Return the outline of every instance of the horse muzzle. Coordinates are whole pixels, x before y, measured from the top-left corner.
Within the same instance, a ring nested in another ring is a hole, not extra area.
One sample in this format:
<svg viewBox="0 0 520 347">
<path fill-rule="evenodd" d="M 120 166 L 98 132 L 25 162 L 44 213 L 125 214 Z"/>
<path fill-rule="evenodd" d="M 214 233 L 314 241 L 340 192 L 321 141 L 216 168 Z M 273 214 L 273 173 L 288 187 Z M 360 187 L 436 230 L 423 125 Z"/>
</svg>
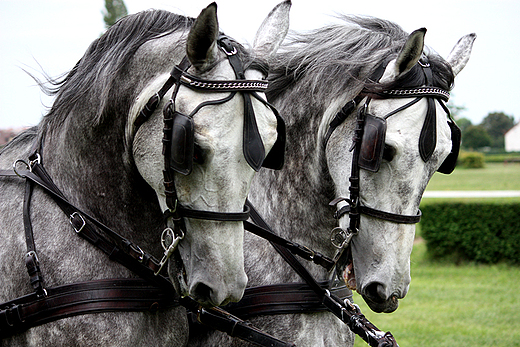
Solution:
<svg viewBox="0 0 520 347">
<path fill-rule="evenodd" d="M 379 313 L 391 313 L 398 309 L 399 303 L 399 299 L 405 297 L 397 293 L 393 293 L 388 295 L 384 284 L 376 282 L 370 283 L 361 290 L 361 294 L 363 298 L 372 311 Z"/>
</svg>

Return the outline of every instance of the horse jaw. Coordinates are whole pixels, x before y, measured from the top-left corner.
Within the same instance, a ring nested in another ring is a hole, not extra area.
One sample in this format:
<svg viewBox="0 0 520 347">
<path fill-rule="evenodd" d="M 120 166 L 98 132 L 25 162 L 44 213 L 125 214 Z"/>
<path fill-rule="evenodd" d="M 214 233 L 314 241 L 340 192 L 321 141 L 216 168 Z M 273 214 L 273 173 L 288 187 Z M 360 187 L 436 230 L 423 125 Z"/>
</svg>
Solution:
<svg viewBox="0 0 520 347">
<path fill-rule="evenodd" d="M 382 222 L 369 218 L 362 218 L 362 222 L 365 226 L 356 237 L 351 246 L 352 255 L 354 260 L 352 271 L 355 277 L 356 290 L 360 293 L 367 304 L 374 312 L 390 313 L 396 310 L 399 304 L 398 300 L 404 298 L 408 292 L 411 280 L 409 259 L 412 249 L 415 230 L 415 226 L 392 224 L 387 223 L 382 229 Z M 377 236 L 363 230 L 380 230 Z"/>
</svg>

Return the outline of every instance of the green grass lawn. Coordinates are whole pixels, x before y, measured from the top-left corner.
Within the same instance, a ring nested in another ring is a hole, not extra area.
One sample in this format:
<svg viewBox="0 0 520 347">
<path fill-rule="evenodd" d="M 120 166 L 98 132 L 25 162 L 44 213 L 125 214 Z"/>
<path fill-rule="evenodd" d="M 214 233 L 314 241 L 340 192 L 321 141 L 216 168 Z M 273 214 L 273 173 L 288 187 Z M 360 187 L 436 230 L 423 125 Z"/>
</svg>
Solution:
<svg viewBox="0 0 520 347">
<path fill-rule="evenodd" d="M 505 164 L 501 163 L 487 163 L 484 169 L 468 169 L 458 168 L 450 175 L 435 173 L 428 185 L 427 190 L 516 190 L 520 190 L 520 164 L 516 163 Z"/>
<path fill-rule="evenodd" d="M 425 242 L 417 242 L 411 257 L 411 269 L 412 281 L 408 295 L 400 303 L 399 309 L 391 314 L 377 314 L 371 311 L 358 294 L 354 293 L 354 300 L 361 307 L 362 311 L 379 329 L 392 332 L 401 347 L 421 346 L 450 347 L 480 346 L 501 347 L 520 346 L 520 268 L 503 264 L 493 265 L 484 265 L 470 264 L 456 265 L 445 262 L 432 262 L 427 258 Z M 458 168 L 450 175 L 435 174 L 428 186 L 427 190 L 520 190 L 520 164 L 486 163 L 485 169 L 464 169 Z M 494 199 L 461 199 L 456 201 L 492 201 L 498 203 L 502 201 L 519 201 L 520 198 Z M 455 199 L 431 199 L 423 199 L 422 204 L 433 203 L 440 200 L 454 201 Z M 354 347 L 368 346 L 358 336 Z"/>
<path fill-rule="evenodd" d="M 399 309 L 391 314 L 376 314 L 370 310 L 359 295 L 355 294 L 354 301 L 361 306 L 362 311 L 379 329 L 392 332 L 400 347 L 415 346 L 456 347 L 473 346 L 520 346 L 520 268 L 503 265 L 493 265 L 489 266 L 468 264 L 461 266 L 443 263 L 433 263 L 428 261 L 425 254 L 425 243 L 415 244 L 411 260 L 412 283 L 408 295 L 401 301 Z M 355 347 L 367 346 L 360 338 L 356 338 Z"/>
</svg>

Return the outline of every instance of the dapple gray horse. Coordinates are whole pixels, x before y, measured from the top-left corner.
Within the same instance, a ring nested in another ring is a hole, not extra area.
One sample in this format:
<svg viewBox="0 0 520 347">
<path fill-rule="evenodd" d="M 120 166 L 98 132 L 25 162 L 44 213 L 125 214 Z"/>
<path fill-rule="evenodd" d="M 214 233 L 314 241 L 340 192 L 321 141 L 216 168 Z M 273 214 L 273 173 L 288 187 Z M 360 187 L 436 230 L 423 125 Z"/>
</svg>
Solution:
<svg viewBox="0 0 520 347">
<path fill-rule="evenodd" d="M 436 140 L 422 141 L 433 149 L 427 161 L 421 157 L 419 146 L 423 126 L 429 108 L 427 98 L 414 96 L 410 98 L 376 97 L 386 90 L 410 89 L 427 85 L 422 68 L 428 65 L 432 73 L 430 85 L 449 92 L 455 77 L 468 61 L 475 35 L 466 35 L 457 44 L 446 61 L 424 45 L 425 28 L 408 35 L 396 24 L 380 19 L 364 17 L 344 17 L 345 23 L 325 27 L 306 33 L 296 34 L 281 47 L 271 68 L 268 97 L 282 112 L 287 122 L 287 150 L 285 167 L 279 172 L 264 171 L 255 177 L 249 198 L 273 229 L 281 236 L 333 258 L 338 251 L 331 243 L 330 234 L 338 222 L 333 217 L 336 209 L 328 204 L 339 197 L 349 197 L 353 140 L 358 112 L 362 111 L 378 118 L 388 116 L 384 154 L 377 172 L 360 169 L 360 204 L 383 212 L 416 217 L 423 192 L 430 178 L 446 159 L 457 140 L 441 100 L 435 99 L 431 111 L 435 111 L 433 126 L 436 130 Z M 399 302 L 408 292 L 410 281 L 410 258 L 416 226 L 383 220 L 363 213 L 360 218 L 359 231 L 344 245 L 349 253 L 344 272 L 339 274 L 351 287 L 360 293 L 372 309 L 378 312 L 390 312 L 396 310 Z M 348 327 L 332 314 L 322 313 L 262 316 L 250 320 L 255 326 L 283 340 L 293 342 L 298 346 L 353 346 L 354 337 Z M 245 264 L 250 286 L 260 286 L 280 283 L 303 281 L 264 239 L 246 233 L 245 250 Z M 192 346 L 240 345 L 219 332 L 191 333 Z M 313 264 L 305 264 L 316 280 L 328 280 L 334 275 Z M 347 110 L 342 123 L 337 124 L 332 133 L 330 125 L 343 108 Z M 348 231 L 350 215 L 346 212 L 339 220 L 339 228 Z M 336 208 L 341 210 L 347 203 L 342 199 Z M 355 99 L 355 106 L 344 108 Z M 379 76 L 373 77 L 379 68 Z"/>
<path fill-rule="evenodd" d="M 35 144 L 40 144 L 38 165 L 43 165 L 54 182 L 69 202 L 89 214 L 159 259 L 163 253 L 160 241 L 161 231 L 166 227 L 162 212 L 167 208 L 163 180 L 163 108 L 173 91 L 167 92 L 156 111 L 138 129 L 134 124 L 140 111 L 151 97 L 163 86 L 174 66 L 186 55 L 192 65 L 186 72 L 195 79 L 224 81 L 237 79 L 225 52 L 218 47 L 219 30 L 214 2 L 195 20 L 164 11 L 150 10 L 123 18 L 92 44 L 81 59 L 62 81 L 53 83 L 56 97 L 51 109 L 38 126 L 19 135 L 0 151 L 0 170 L 12 170 L 13 163 L 18 162 L 14 170 L 22 171 Z M 188 209 L 230 213 L 241 212 L 255 171 L 244 158 L 242 142 L 244 118 L 244 102 L 241 93 L 218 92 L 192 89 L 183 84 L 176 90 L 175 111 L 193 116 L 196 158 L 191 175 L 175 174 L 174 180 L 179 204 Z M 170 266 L 170 275 L 183 296 L 189 295 L 206 305 L 216 305 L 241 299 L 247 280 L 243 266 L 243 223 L 238 221 L 226 222 L 185 218 L 185 236 L 178 246 L 182 266 Z M 41 325 L 0 342 L 1 346 L 181 346 L 188 340 L 185 308 L 178 307 L 167 311 L 148 312 L 102 313 L 76 316 Z M 103 279 L 137 277 L 128 270 L 76 235 L 66 216 L 47 193 L 36 186 L 31 199 L 30 218 L 45 287 Z M 13 175 L 0 178 L 0 304 L 33 292 L 23 260 L 27 252 L 22 214 L 24 202 L 24 180 Z M 287 31 L 290 3 L 284 2 L 271 12 L 258 32 L 251 52 L 233 43 L 242 62 L 247 80 L 261 81 L 266 78 L 265 63 L 283 40 Z M 255 97 L 251 102 L 264 149 L 267 154 L 277 139 L 277 118 L 272 109 Z M 224 98 L 227 102 L 211 103 Z M 265 99 L 263 92 L 256 95 Z"/>
</svg>

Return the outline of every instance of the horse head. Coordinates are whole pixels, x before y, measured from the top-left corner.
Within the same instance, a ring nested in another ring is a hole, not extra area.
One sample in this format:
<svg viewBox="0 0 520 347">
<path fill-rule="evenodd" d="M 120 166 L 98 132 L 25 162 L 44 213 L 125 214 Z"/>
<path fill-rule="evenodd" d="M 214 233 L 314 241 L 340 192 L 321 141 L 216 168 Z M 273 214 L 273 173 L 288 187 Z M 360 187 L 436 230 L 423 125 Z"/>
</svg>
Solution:
<svg viewBox="0 0 520 347">
<path fill-rule="evenodd" d="M 475 34 L 467 35 L 459 41 L 446 61 L 423 46 L 426 29 L 419 29 L 411 34 L 394 57 L 385 60 L 369 79 L 369 83 L 358 97 L 357 121 L 362 123 L 358 127 L 359 148 L 354 149 L 354 157 L 349 151 L 337 151 L 337 148 L 349 148 L 354 127 L 338 128 L 331 136 L 327 151 L 328 166 L 336 188 L 336 194 L 350 198 L 337 200 L 340 213 L 339 225 L 352 239 L 346 251 L 343 276 L 348 285 L 360 293 L 373 311 L 380 312 L 391 312 L 397 309 L 399 299 L 404 298 L 408 291 L 410 282 L 410 259 L 415 233 L 415 225 L 420 219 L 419 203 L 428 182 L 436 171 L 450 173 L 454 168 L 460 142 L 460 132 L 451 117 L 445 103 L 455 75 L 462 70 L 469 58 Z M 357 167 L 359 195 L 353 198 L 351 193 L 353 185 L 348 180 L 356 174 L 353 166 Z M 347 121 L 356 122 L 356 116 Z"/>
<path fill-rule="evenodd" d="M 278 156 L 278 165 L 284 152 L 270 153 L 278 140 L 283 138 L 283 124 L 273 107 L 266 102 L 262 87 L 265 83 L 269 58 L 277 49 L 287 32 L 290 2 L 286 1 L 275 7 L 258 30 L 251 53 L 230 39 L 220 36 L 215 3 L 202 11 L 183 40 L 185 59 L 173 72 L 160 71 L 138 96 L 130 112 L 129 130 L 134 161 L 140 174 L 155 191 L 162 210 L 166 210 L 168 228 L 179 242 L 176 253 L 169 259 L 169 274 L 181 295 L 189 295 L 205 305 L 218 305 L 241 299 L 248 279 L 244 271 L 243 245 L 244 231 L 242 220 L 247 218 L 244 207 L 253 175 L 270 156 Z M 177 72 L 177 79 L 173 87 L 167 92 L 155 111 L 138 128 L 133 125 L 147 102 Z M 175 33 L 152 40 L 137 52 L 137 58 L 147 59 L 148 51 L 162 47 L 169 47 L 180 38 Z M 159 58 L 171 61 L 171 55 L 162 54 Z"/>
</svg>

